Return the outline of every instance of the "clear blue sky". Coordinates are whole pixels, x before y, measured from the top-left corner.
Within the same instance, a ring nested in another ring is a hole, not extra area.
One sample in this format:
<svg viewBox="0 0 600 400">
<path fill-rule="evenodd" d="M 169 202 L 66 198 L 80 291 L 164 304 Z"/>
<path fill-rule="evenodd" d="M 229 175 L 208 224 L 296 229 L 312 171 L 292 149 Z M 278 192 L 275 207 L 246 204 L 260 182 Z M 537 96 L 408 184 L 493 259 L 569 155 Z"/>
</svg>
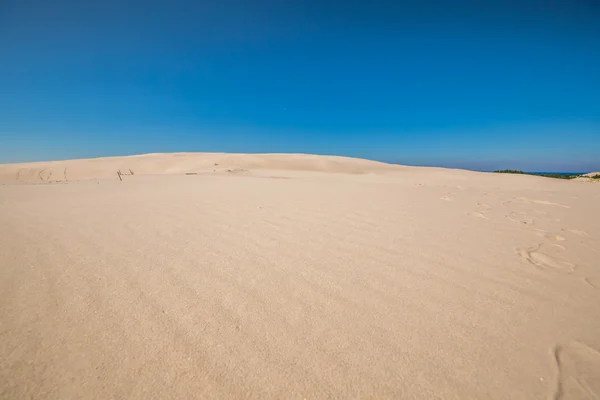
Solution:
<svg viewBox="0 0 600 400">
<path fill-rule="evenodd" d="M 0 162 L 10 162 L 180 151 L 267 152 L 297 152 L 354 156 L 407 164 L 452 166 L 476 169 L 512 168 L 552 171 L 600 170 L 600 2 L 592 0 L 536 1 L 376 1 L 222 0 L 218 1 L 0 0 Z"/>
</svg>

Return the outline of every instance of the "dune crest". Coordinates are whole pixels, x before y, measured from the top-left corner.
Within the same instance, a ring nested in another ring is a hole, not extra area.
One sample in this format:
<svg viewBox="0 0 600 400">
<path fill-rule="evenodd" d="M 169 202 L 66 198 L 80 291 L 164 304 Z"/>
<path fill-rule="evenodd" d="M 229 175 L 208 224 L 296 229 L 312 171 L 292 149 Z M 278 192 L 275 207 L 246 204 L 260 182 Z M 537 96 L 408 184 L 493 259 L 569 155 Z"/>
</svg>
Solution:
<svg viewBox="0 0 600 400">
<path fill-rule="evenodd" d="M 367 160 L 347 157 L 300 154 L 238 154 L 216 153 L 156 153 L 142 155 L 44 162 L 9 164 L 0 165 L 0 181 L 34 182 L 65 182 L 71 180 L 98 179 L 118 179 L 118 170 L 125 174 L 151 175 L 168 174 L 191 174 L 221 172 L 236 172 L 254 170 L 316 171 L 338 173 L 357 174 L 380 171 L 390 171 L 399 170 L 400 166 Z"/>
</svg>

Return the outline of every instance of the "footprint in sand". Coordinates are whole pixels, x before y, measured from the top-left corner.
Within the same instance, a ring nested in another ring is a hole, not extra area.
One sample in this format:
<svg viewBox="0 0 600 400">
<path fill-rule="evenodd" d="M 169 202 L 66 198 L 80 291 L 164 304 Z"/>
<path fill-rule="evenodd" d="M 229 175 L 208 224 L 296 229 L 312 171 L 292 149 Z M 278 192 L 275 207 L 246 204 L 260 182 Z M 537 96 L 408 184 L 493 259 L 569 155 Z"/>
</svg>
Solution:
<svg viewBox="0 0 600 400">
<path fill-rule="evenodd" d="M 530 198 L 527 198 L 519 197 L 515 199 L 521 202 L 537 204 L 546 205 L 556 206 L 564 208 L 570 208 L 570 206 L 565 205 L 548 201 L 544 200 L 528 199 Z"/>
<path fill-rule="evenodd" d="M 488 211 L 492 209 L 493 208 L 489 205 L 485 203 L 482 203 L 478 202 L 477 204 L 479 209 L 483 211 Z"/>
<path fill-rule="evenodd" d="M 478 202 L 477 205 L 477 210 L 470 212 L 466 214 L 474 217 L 488 220 L 489 218 L 484 214 L 487 212 L 492 210 L 492 207 L 487 204 Z"/>
<path fill-rule="evenodd" d="M 445 195 L 440 198 L 442 200 L 448 201 L 452 201 L 454 200 L 451 196 L 455 193 L 449 193 Z"/>
<path fill-rule="evenodd" d="M 506 218 L 512 221 L 517 223 L 529 225 L 533 225 L 535 221 L 532 217 L 523 212 L 511 212 L 507 215 L 505 215 Z"/>
<path fill-rule="evenodd" d="M 475 212 L 471 212 L 467 213 L 468 215 L 479 218 L 484 219 L 489 219 L 489 218 L 485 216 L 482 212 L 474 211 Z"/>
<path fill-rule="evenodd" d="M 595 289 L 600 289 L 600 279 L 599 279 L 587 277 L 585 278 L 584 279 L 585 283 Z"/>
<path fill-rule="evenodd" d="M 575 268 L 575 265 L 566 261 L 563 261 L 539 251 L 541 246 L 541 244 L 535 247 L 527 249 L 518 249 L 517 251 L 520 256 L 527 261 L 537 267 L 542 269 L 563 272 L 573 272 Z"/>
<path fill-rule="evenodd" d="M 600 352 L 580 342 L 573 342 L 567 345 L 560 345 L 555 347 L 554 352 L 554 357 L 558 372 L 552 398 L 556 400 L 577 399 L 596 399 L 600 398 Z"/>
<path fill-rule="evenodd" d="M 563 236 L 555 234 L 549 233 L 544 236 L 552 241 L 564 241 L 567 239 L 563 237 Z"/>
<path fill-rule="evenodd" d="M 563 231 L 566 231 L 574 234 L 581 237 L 588 237 L 589 235 L 588 233 L 582 230 L 572 229 L 563 229 Z"/>
</svg>

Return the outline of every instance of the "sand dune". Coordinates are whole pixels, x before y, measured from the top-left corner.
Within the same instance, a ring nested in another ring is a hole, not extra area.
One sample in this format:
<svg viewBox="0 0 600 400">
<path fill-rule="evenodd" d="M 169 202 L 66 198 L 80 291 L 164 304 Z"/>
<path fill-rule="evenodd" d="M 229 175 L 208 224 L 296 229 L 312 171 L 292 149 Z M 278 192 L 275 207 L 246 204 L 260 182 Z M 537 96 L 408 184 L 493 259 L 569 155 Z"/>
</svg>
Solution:
<svg viewBox="0 0 600 400">
<path fill-rule="evenodd" d="M 315 171 L 358 174 L 375 171 L 396 170 L 401 167 L 379 162 L 353 158 L 333 156 L 319 156 L 303 154 L 253 154 L 199 153 L 173 153 L 169 154 L 150 154 L 121 157 L 108 157 L 104 158 L 0 165 L 0 181 L 39 182 L 63 182 L 76 180 L 118 178 L 117 171 L 127 174 L 145 175 L 226 172 L 242 172 L 250 170 L 278 170 Z"/>
<path fill-rule="evenodd" d="M 0 395 L 8 399 L 204 398 L 299 399 L 347 398 L 466 399 L 591 399 L 600 397 L 600 185 L 522 175 L 493 174 L 435 168 L 402 167 L 349 158 L 294 155 L 155 154 L 140 156 L 7 165 L 0 166 Z"/>
<path fill-rule="evenodd" d="M 599 176 L 600 176 L 600 172 L 592 172 L 583 175 L 579 177 L 575 178 L 575 180 L 582 181 L 597 183 L 597 184 L 600 183 L 600 179 L 592 179 L 592 177 Z"/>
</svg>

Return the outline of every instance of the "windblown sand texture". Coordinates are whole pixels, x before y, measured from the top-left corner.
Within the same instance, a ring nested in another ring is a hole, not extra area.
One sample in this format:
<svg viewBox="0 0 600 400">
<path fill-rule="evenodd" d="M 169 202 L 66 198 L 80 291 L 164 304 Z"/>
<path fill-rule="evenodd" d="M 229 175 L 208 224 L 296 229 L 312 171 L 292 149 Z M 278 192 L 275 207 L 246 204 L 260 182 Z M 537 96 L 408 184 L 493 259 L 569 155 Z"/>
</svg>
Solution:
<svg viewBox="0 0 600 400">
<path fill-rule="evenodd" d="M 303 155 L 242 155 L 185 153 L 7 165 L 0 165 L 0 397 L 6 399 L 328 399 L 374 398 L 381 399 L 600 399 L 600 184 L 530 176 L 483 173 L 434 168 L 401 167 L 357 159 Z"/>
</svg>

